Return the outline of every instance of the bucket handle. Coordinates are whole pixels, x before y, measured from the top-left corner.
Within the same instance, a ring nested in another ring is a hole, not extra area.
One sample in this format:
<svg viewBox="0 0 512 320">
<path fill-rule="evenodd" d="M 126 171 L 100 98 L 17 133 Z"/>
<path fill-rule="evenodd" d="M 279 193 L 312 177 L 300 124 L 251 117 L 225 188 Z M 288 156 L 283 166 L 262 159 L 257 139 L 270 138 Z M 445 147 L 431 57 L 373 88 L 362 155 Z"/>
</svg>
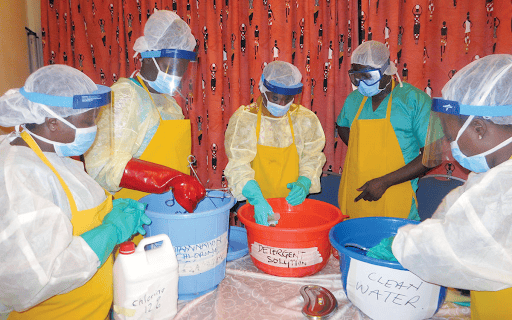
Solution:
<svg viewBox="0 0 512 320">
<path fill-rule="evenodd" d="M 205 198 L 207 198 L 211 200 L 213 198 L 218 198 L 224 200 L 222 199 L 234 198 L 229 188 L 221 188 L 217 189 L 206 189 L 206 194 Z M 163 203 L 169 207 L 170 207 L 174 206 L 176 202 L 174 196 L 171 192 L 172 198 L 168 199 Z M 210 196 L 208 193 L 212 191 L 223 191 L 223 192 L 222 196 Z M 216 204 L 212 202 L 216 208 Z M 184 212 L 182 213 L 186 213 L 188 212 Z"/>
<path fill-rule="evenodd" d="M 171 240 L 167 234 L 159 234 L 157 235 L 145 238 L 142 239 L 139 243 L 135 251 L 138 252 L 144 252 L 145 250 L 145 246 L 149 244 L 154 244 L 161 241 L 162 243 L 163 241 L 162 246 L 169 245 L 170 245 L 173 251 L 175 250 L 172 246 Z"/>
<path fill-rule="evenodd" d="M 367 252 L 370 250 L 368 249 L 367 248 L 355 243 L 347 243 L 343 245 L 345 246 L 343 247 L 354 247 L 356 248 L 364 251 Z"/>
<path fill-rule="evenodd" d="M 174 195 L 172 198 L 165 201 L 165 204 L 170 207 L 174 206 L 175 202 L 175 200 Z"/>
</svg>

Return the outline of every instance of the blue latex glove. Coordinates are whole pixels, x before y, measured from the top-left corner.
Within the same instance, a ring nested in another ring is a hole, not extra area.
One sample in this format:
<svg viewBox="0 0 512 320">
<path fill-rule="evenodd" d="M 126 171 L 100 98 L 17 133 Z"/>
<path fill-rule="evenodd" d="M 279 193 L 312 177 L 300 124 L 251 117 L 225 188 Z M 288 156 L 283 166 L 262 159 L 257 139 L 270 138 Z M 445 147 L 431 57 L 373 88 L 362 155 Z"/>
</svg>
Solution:
<svg viewBox="0 0 512 320">
<path fill-rule="evenodd" d="M 393 261 L 397 261 L 392 252 L 392 243 L 394 239 L 395 236 L 393 236 L 388 238 L 384 238 L 379 244 L 369 249 L 366 255 L 366 256 L 382 260 Z"/>
<path fill-rule="evenodd" d="M 117 199 L 113 201 L 113 209 L 105 216 L 101 225 L 84 233 L 81 236 L 96 254 L 100 262 L 100 267 L 107 260 L 116 245 L 126 241 L 139 231 L 143 236 L 146 232 L 142 227 L 143 224 L 150 224 L 151 220 L 146 216 L 145 211 L 146 205 L 131 199 Z"/>
<path fill-rule="evenodd" d="M 268 220 L 268 216 L 273 216 L 274 214 L 272 208 L 265 199 L 258 184 L 256 180 L 251 180 L 247 182 L 242 191 L 242 194 L 246 197 L 250 204 L 254 206 L 254 210 L 255 212 L 254 216 L 256 223 L 265 226 L 269 226 Z"/>
<path fill-rule="evenodd" d="M 291 189 L 286 199 L 290 205 L 295 206 L 301 204 L 309 193 L 309 191 L 311 184 L 311 180 L 308 178 L 303 176 L 299 176 L 298 180 L 295 182 L 287 184 L 287 189 Z"/>
</svg>

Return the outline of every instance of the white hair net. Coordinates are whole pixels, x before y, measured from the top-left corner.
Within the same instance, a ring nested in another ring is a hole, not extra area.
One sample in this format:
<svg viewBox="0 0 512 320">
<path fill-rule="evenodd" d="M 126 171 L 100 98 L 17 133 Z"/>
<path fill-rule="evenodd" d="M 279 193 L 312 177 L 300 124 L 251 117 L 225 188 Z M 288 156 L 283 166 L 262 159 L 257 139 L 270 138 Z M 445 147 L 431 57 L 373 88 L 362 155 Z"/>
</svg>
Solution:
<svg viewBox="0 0 512 320">
<path fill-rule="evenodd" d="M 388 48 L 383 43 L 376 41 L 366 41 L 357 47 L 353 52 L 351 58 L 351 64 L 358 64 L 368 66 L 375 68 L 379 68 L 383 67 L 390 58 L 390 53 Z M 390 61 L 388 68 L 384 72 L 384 74 L 389 75 L 396 74 L 397 70 L 394 62 Z"/>
<path fill-rule="evenodd" d="M 442 89 L 442 95 L 443 99 L 456 101 L 461 104 L 477 106 L 493 106 L 512 105 L 512 55 L 508 54 L 494 54 L 474 61 L 466 66 L 456 73 L 453 77 Z M 512 124 L 512 116 L 500 116 L 496 117 L 489 117 L 488 119 L 496 124 L 503 125 L 507 125 Z"/>
<path fill-rule="evenodd" d="M 38 69 L 27 78 L 24 87 L 27 92 L 35 92 L 49 95 L 71 97 L 75 95 L 88 94 L 93 92 L 98 89 L 97 85 L 87 76 L 78 70 L 65 65 L 50 65 Z M 22 96 L 18 89 L 11 89 L 4 94 L 0 99 L 0 126 L 10 127 L 22 124 L 31 123 L 42 124 L 46 118 L 54 118 L 54 116 L 48 113 L 42 106 L 42 104 L 32 102 Z M 91 109 L 76 109 L 64 107 L 45 106 L 63 118 L 73 115 L 83 113 Z"/>
<path fill-rule="evenodd" d="M 270 81 L 274 81 L 285 86 L 292 86 L 301 83 L 302 75 L 297 67 L 287 62 L 281 61 L 273 61 L 264 68 L 263 73 L 265 80 Z M 261 87 L 263 84 L 261 77 L 259 85 Z"/>
<path fill-rule="evenodd" d="M 139 37 L 136 41 L 132 49 L 137 52 L 143 52 L 153 50 L 172 49 L 176 49 L 189 51 L 193 51 L 196 45 L 196 41 L 189 27 L 175 12 L 164 10 L 154 12 L 147 21 L 144 28 L 144 36 Z"/>
</svg>

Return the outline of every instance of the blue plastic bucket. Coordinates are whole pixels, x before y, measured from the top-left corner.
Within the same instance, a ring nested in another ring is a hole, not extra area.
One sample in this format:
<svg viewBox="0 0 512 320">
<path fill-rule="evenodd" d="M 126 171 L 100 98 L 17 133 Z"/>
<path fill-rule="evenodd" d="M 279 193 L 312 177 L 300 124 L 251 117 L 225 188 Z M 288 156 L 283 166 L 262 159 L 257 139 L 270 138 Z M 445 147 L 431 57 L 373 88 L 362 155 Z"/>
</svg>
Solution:
<svg viewBox="0 0 512 320">
<path fill-rule="evenodd" d="M 446 288 L 422 280 L 397 262 L 377 259 L 366 256 L 364 250 L 344 245 L 348 244 L 357 244 L 365 248 L 370 248 L 379 244 L 382 239 L 396 235 L 398 228 L 408 224 L 418 224 L 419 222 L 406 219 L 383 217 L 370 217 L 366 218 L 356 218 L 343 221 L 332 228 L 329 235 L 330 241 L 334 248 L 338 250 L 340 258 L 340 267 L 342 284 L 348 299 L 358 308 L 373 320 L 404 319 L 418 320 L 430 318 L 437 312 L 442 305 L 446 296 Z"/>
<path fill-rule="evenodd" d="M 172 192 L 161 194 L 149 194 L 138 201 L 147 204 L 146 214 L 152 221 L 151 225 L 144 226 L 146 237 L 162 234 L 168 234 L 174 247 L 179 266 L 179 275 L 178 290 L 179 300 L 191 300 L 215 289 L 225 276 L 226 257 L 228 248 L 229 213 L 236 200 L 229 194 L 221 191 L 209 191 L 208 196 L 198 203 L 197 207 L 192 214 L 187 213 L 174 199 Z"/>
</svg>

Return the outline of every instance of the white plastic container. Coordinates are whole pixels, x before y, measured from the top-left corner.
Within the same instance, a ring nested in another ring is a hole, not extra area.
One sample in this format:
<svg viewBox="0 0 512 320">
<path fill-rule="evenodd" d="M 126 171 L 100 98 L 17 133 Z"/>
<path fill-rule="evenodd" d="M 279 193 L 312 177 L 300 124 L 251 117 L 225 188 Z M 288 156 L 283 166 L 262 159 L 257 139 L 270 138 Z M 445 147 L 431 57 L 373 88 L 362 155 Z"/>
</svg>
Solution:
<svg viewBox="0 0 512 320">
<path fill-rule="evenodd" d="M 144 238 L 134 251 L 134 243 L 126 242 L 121 245 L 120 253 L 115 261 L 113 270 L 114 294 L 114 320 L 136 320 L 140 319 L 149 320 L 171 319 L 177 314 L 178 290 L 178 264 L 174 249 L 167 234 L 161 234 L 152 237 Z M 144 249 L 145 245 L 156 243 L 162 241 L 162 246 L 149 250 Z"/>
</svg>

